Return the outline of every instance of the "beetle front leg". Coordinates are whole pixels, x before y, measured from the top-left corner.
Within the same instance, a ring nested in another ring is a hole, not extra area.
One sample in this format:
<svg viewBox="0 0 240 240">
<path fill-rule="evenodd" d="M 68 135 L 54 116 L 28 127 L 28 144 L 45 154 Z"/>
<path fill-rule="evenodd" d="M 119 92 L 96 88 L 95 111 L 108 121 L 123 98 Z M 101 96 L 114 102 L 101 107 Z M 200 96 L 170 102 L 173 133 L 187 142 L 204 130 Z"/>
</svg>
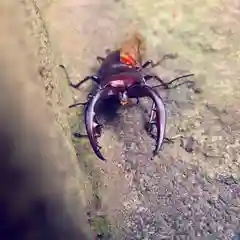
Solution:
<svg viewBox="0 0 240 240">
<path fill-rule="evenodd" d="M 102 63 L 105 59 L 105 58 L 98 56 L 97 55 L 96 60 L 100 63 Z"/>
<path fill-rule="evenodd" d="M 160 61 L 159 61 L 155 63 L 151 60 L 147 60 L 141 67 L 140 69 L 144 69 L 148 67 L 149 65 L 152 69 L 153 68 L 159 65 L 160 63 Z"/>
<path fill-rule="evenodd" d="M 76 103 L 69 105 L 69 108 L 71 108 L 79 106 L 84 106 L 88 103 L 87 102 L 83 103 L 78 102 L 80 103 Z"/>
<path fill-rule="evenodd" d="M 151 60 L 146 61 L 144 64 L 143 64 L 141 68 L 143 69 L 149 66 L 150 64 L 152 66 L 153 65 L 153 61 Z"/>
<path fill-rule="evenodd" d="M 74 88 L 78 90 L 80 89 L 78 89 L 80 86 L 81 85 L 89 80 L 92 80 L 98 84 L 99 84 L 99 79 L 98 77 L 93 75 L 94 76 L 88 76 L 86 77 L 82 80 L 76 84 L 73 84 L 73 83 L 69 81 L 69 85 Z"/>
<path fill-rule="evenodd" d="M 67 78 L 67 79 L 69 86 L 70 86 L 78 90 L 79 86 L 86 82 L 86 81 L 91 80 L 97 83 L 98 84 L 99 84 L 99 80 L 100 81 L 98 77 L 98 76 L 93 75 L 91 76 L 87 76 L 82 80 L 77 83 L 78 84 L 73 84 L 71 81 L 67 71 L 64 65 L 59 65 L 59 67 L 61 67 L 64 71 Z"/>
</svg>

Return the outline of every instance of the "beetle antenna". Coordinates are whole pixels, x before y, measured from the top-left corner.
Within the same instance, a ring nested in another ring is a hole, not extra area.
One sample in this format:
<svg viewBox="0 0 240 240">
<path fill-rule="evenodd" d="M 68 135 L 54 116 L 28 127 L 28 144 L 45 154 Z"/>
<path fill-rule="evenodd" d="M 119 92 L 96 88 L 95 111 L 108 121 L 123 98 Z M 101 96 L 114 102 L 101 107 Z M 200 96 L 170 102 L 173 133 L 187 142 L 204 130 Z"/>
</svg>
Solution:
<svg viewBox="0 0 240 240">
<path fill-rule="evenodd" d="M 166 89 L 171 89 L 176 88 L 184 84 L 188 84 L 186 83 L 194 85 L 194 82 L 192 81 L 186 81 L 178 84 L 172 87 L 169 87 L 169 85 L 170 85 L 174 82 L 175 82 L 180 79 L 183 78 L 189 77 L 190 76 L 194 76 L 194 74 L 186 74 L 188 75 L 183 75 L 176 78 L 168 82 L 159 84 L 160 85 L 153 86 L 153 88 L 164 86 L 165 86 Z"/>
<path fill-rule="evenodd" d="M 194 76 L 194 74 L 186 74 L 188 75 L 183 75 L 172 80 L 166 83 L 167 84 L 171 84 L 176 81 L 182 78 L 185 78 L 190 76 Z"/>
</svg>

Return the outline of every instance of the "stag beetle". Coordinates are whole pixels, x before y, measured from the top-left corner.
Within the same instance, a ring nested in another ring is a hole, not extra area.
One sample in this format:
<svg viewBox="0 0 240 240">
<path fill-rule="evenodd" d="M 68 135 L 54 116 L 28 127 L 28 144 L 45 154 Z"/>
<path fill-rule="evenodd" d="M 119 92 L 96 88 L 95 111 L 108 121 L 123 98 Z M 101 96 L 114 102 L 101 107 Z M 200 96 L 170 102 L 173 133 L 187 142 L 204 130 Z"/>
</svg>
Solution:
<svg viewBox="0 0 240 240">
<path fill-rule="evenodd" d="M 192 76 L 195 74 L 190 74 L 178 77 L 168 82 L 164 82 L 161 78 L 155 75 L 144 74 L 143 70 L 149 66 L 154 67 L 153 61 L 149 60 L 142 64 L 137 63 L 130 55 L 121 55 L 120 50 L 110 51 L 105 58 L 97 56 L 97 60 L 102 64 L 98 70 L 96 75 L 87 76 L 77 84 L 73 84 L 68 77 L 67 72 L 64 66 L 60 64 L 60 67 L 64 69 L 68 79 L 69 85 L 77 90 L 80 85 L 90 80 L 94 81 L 97 85 L 97 89 L 96 93 L 92 95 L 90 94 L 86 103 L 76 103 L 69 106 L 70 107 L 75 107 L 80 105 L 84 105 L 84 115 L 86 131 L 91 145 L 96 156 L 102 160 L 106 160 L 100 151 L 101 147 L 99 146 L 98 139 L 101 135 L 102 125 L 97 121 L 95 109 L 96 103 L 106 98 L 113 96 L 117 96 L 121 105 L 127 104 L 128 100 L 132 98 L 139 100 L 139 98 L 148 97 L 153 101 L 147 131 L 152 136 L 153 125 L 156 125 L 157 133 L 154 137 L 156 144 L 153 154 L 154 157 L 160 150 L 165 138 L 166 116 L 165 106 L 161 97 L 155 89 L 157 87 L 162 87 L 165 89 L 170 89 L 175 88 L 183 84 L 188 83 L 193 84 L 194 82 L 190 81 L 186 81 L 173 86 L 171 84 L 181 78 Z M 161 84 L 152 87 L 146 83 L 151 79 L 155 79 Z"/>
</svg>

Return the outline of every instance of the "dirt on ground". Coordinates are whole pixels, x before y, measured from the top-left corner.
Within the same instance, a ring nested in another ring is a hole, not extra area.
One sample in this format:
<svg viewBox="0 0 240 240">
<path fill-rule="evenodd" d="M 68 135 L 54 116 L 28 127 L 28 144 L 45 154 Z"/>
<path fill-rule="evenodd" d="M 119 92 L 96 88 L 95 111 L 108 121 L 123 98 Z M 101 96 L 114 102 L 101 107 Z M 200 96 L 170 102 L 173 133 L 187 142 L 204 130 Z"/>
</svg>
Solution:
<svg viewBox="0 0 240 240">
<path fill-rule="evenodd" d="M 73 217 L 75 226 L 78 219 L 84 219 L 77 206 L 81 206 L 88 218 L 88 224 L 99 239 L 238 239 L 240 235 L 240 118 L 240 98 L 239 71 L 240 8 L 239 1 L 232 0 L 228 1 L 212 0 L 173 1 L 139 0 L 132 1 L 92 0 L 88 1 L 70 0 L 43 1 L 31 0 L 24 0 L 19 3 L 27 37 L 19 43 L 32 50 L 31 55 L 34 59 L 39 79 L 26 82 L 22 80 L 29 92 L 33 91 L 31 85 L 37 84 L 42 95 L 36 108 L 39 114 L 38 104 L 46 104 L 51 116 L 55 121 L 42 120 L 40 126 L 47 132 L 54 128 L 59 134 L 56 138 L 63 143 L 56 147 L 53 167 L 56 174 L 50 174 L 49 182 L 55 182 L 60 186 L 64 182 L 65 207 L 69 210 L 69 218 Z M 143 129 L 142 109 L 138 107 L 121 108 L 115 118 L 105 126 L 101 144 L 108 161 L 103 163 L 93 154 L 87 139 L 71 139 L 71 133 L 84 131 L 82 110 L 68 109 L 68 105 L 77 100 L 84 101 L 89 91 L 90 84 L 83 85 L 79 92 L 68 87 L 66 77 L 58 65 L 65 64 L 73 83 L 94 72 L 99 65 L 95 59 L 97 55 L 104 56 L 106 49 L 114 49 L 133 29 L 138 29 L 146 39 L 147 51 L 146 59 L 158 60 L 166 54 L 171 54 L 173 58 L 164 61 L 153 71 L 167 81 L 185 73 L 195 73 L 194 77 L 188 79 L 196 82 L 198 92 L 183 86 L 177 89 L 160 92 L 165 101 L 168 115 L 167 136 L 175 138 L 174 143 L 166 144 L 158 156 L 151 160 L 152 147 L 153 143 Z M 28 100 L 34 105 L 35 91 Z M 27 112 L 30 120 L 32 115 L 37 116 L 33 110 Z M 17 31 L 12 34 L 21 34 Z"/>
</svg>

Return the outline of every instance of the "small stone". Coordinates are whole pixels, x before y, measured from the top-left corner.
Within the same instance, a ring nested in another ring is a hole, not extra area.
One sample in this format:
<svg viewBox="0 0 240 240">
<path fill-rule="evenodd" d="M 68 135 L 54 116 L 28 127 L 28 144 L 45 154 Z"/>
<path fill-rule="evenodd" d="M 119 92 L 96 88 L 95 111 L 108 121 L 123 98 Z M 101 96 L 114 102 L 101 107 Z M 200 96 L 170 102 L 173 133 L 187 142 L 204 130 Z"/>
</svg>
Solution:
<svg viewBox="0 0 240 240">
<path fill-rule="evenodd" d="M 181 139 L 181 143 L 180 145 L 185 151 L 189 153 L 193 152 L 194 140 L 194 138 L 192 137 L 190 137 L 186 139 L 185 140 Z"/>
<path fill-rule="evenodd" d="M 202 93 L 202 89 L 198 88 L 194 88 L 193 90 L 195 94 L 201 94 Z"/>
</svg>

